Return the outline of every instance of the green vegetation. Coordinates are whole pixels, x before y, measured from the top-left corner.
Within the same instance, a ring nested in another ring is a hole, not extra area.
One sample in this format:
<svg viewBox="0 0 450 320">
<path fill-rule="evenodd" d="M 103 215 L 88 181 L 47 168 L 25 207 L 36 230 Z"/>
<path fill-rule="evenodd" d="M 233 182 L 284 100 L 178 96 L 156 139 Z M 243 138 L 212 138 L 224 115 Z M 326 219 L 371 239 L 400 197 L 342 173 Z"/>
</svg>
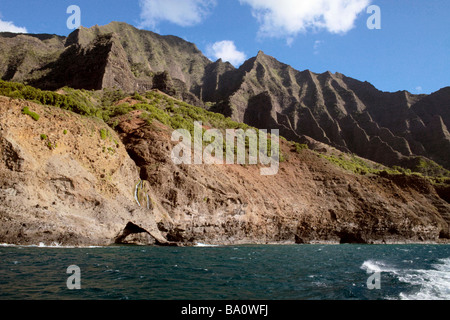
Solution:
<svg viewBox="0 0 450 320">
<path fill-rule="evenodd" d="M 128 96 L 121 90 L 105 89 L 100 92 L 96 92 L 84 90 L 77 90 L 66 87 L 62 89 L 66 94 L 60 94 L 53 92 L 38 89 L 18 83 L 9 82 L 0 80 L 0 95 L 18 99 L 23 99 L 45 105 L 53 106 L 74 112 L 81 115 L 97 117 L 107 122 L 112 118 L 120 115 L 124 115 L 134 110 L 142 110 L 147 112 L 147 119 L 150 123 L 154 119 L 177 130 L 181 128 L 193 130 L 193 121 L 201 121 L 206 125 L 220 129 L 241 129 L 245 130 L 251 127 L 244 124 L 235 122 L 221 114 L 213 113 L 202 108 L 193 106 L 155 91 L 149 91 L 143 96 L 135 92 L 132 98 L 142 102 L 134 105 L 126 103 L 116 105 L 117 102 Z M 23 113 L 29 114 L 33 114 L 25 107 Z M 38 115 L 32 117 L 39 119 Z"/>
<path fill-rule="evenodd" d="M 127 95 L 120 89 L 112 90 L 114 89 L 104 89 L 102 95 L 100 99 L 101 102 L 101 106 L 106 107 L 108 107 L 125 98 Z"/>
<path fill-rule="evenodd" d="M 323 154 L 317 154 L 322 158 L 327 160 L 333 164 L 346 170 L 358 175 L 379 174 L 383 173 L 390 175 L 399 175 L 403 174 L 408 175 L 416 174 L 417 176 L 422 174 L 413 172 L 409 169 L 407 169 L 397 166 L 391 168 L 385 167 L 381 165 L 375 164 L 370 164 L 357 156 L 343 153 L 339 156 Z"/>
<path fill-rule="evenodd" d="M 132 97 L 135 101 L 136 100 L 140 101 L 145 102 L 144 98 L 137 92 L 135 92 Z"/>
<path fill-rule="evenodd" d="M 154 76 L 154 73 L 148 70 L 148 68 L 142 63 L 133 63 L 131 66 L 131 70 L 135 77 L 138 78 L 142 76 Z"/>
<path fill-rule="evenodd" d="M 376 164 L 371 164 L 356 156 L 343 153 L 339 156 L 332 155 L 318 154 L 318 156 L 329 161 L 331 163 L 346 170 L 355 174 L 362 175 L 374 174 L 377 175 L 396 175 L 417 176 L 428 180 L 435 185 L 446 185 L 450 184 L 450 172 L 433 162 L 422 158 L 419 161 L 420 165 L 413 169 L 404 168 L 399 166 L 394 166 L 391 168 L 386 167 Z M 434 176 L 432 172 L 436 173 Z"/>
<path fill-rule="evenodd" d="M 183 102 L 174 99 L 170 97 L 155 91 L 150 91 L 145 94 L 145 98 L 135 94 L 132 98 L 144 102 L 133 105 L 126 103 L 111 106 L 102 110 L 102 116 L 103 120 L 107 121 L 114 117 L 127 114 L 132 111 L 137 110 L 147 111 L 141 116 L 150 123 L 155 120 L 174 129 L 186 129 L 193 133 L 194 125 L 194 121 L 200 121 L 205 125 L 219 129 L 241 129 L 245 130 L 251 127 L 247 125 L 235 122 L 221 114 L 210 112 L 202 108 L 193 106 Z"/>
<path fill-rule="evenodd" d="M 67 135 L 68 131 L 66 130 L 64 130 L 63 133 L 65 135 Z"/>
<path fill-rule="evenodd" d="M 302 144 L 294 142 L 293 143 L 294 148 L 295 146 L 295 150 L 297 153 L 301 153 L 302 150 L 308 150 L 309 148 L 307 144 Z"/>
<path fill-rule="evenodd" d="M 0 80 L 0 95 L 1 95 L 17 99 L 22 99 L 45 105 L 50 105 L 71 111 L 83 115 L 92 115 L 96 112 L 88 106 L 79 102 L 75 101 L 72 97 L 55 93 L 55 92 L 39 90 L 32 87 L 17 83 L 13 83 Z M 39 115 L 29 111 L 27 106 L 22 112 L 31 116 L 34 120 L 39 121 Z"/>
<path fill-rule="evenodd" d="M 57 148 L 58 146 L 56 142 L 54 143 L 51 142 L 49 138 L 46 134 L 42 134 L 41 133 L 40 138 L 42 141 L 47 141 L 46 146 L 51 150 L 53 150 Z"/>
<path fill-rule="evenodd" d="M 53 143 L 50 141 L 47 142 L 47 147 L 51 150 L 53 150 L 57 148 L 58 146 L 56 142 L 54 143 Z"/>
<path fill-rule="evenodd" d="M 442 176 L 438 177 L 429 177 L 430 181 L 435 185 L 439 185 L 441 186 L 446 185 L 450 185 L 450 177 L 445 177 Z"/>
<path fill-rule="evenodd" d="M 346 155 L 342 154 L 339 156 L 331 155 L 319 154 L 320 157 L 325 159 L 334 164 L 348 171 L 352 172 L 356 174 L 364 175 L 371 174 L 375 174 L 381 171 L 381 170 L 374 168 L 367 163 L 363 160 L 353 155 Z"/>
<path fill-rule="evenodd" d="M 100 131 L 100 136 L 102 140 L 106 140 L 109 136 L 110 134 L 108 130 L 103 128 Z"/>
<path fill-rule="evenodd" d="M 22 110 L 22 114 L 28 115 L 33 119 L 36 121 L 38 121 L 40 118 L 40 116 L 36 113 L 29 110 L 29 107 L 24 107 Z"/>
<path fill-rule="evenodd" d="M 119 89 L 106 89 L 99 91 L 78 90 L 66 87 L 62 89 L 63 94 L 41 90 L 26 85 L 0 80 L 0 95 L 18 99 L 22 99 L 71 111 L 81 115 L 99 118 L 114 128 L 119 124 L 118 120 L 113 118 L 138 110 L 144 111 L 141 116 L 151 125 L 155 120 L 173 129 L 187 129 L 193 137 L 194 129 L 194 122 L 198 121 L 202 122 L 204 127 L 219 128 L 224 134 L 226 129 L 240 129 L 244 130 L 253 129 L 259 135 L 259 130 L 242 123 L 235 122 L 230 118 L 219 113 L 215 113 L 202 108 L 193 106 L 156 91 L 149 91 L 143 94 L 136 92 L 130 96 Z M 365 175 L 370 174 L 399 174 L 424 176 L 436 184 L 443 184 L 450 183 L 450 171 L 430 160 L 419 157 L 405 168 L 397 166 L 389 168 L 367 162 L 360 158 L 353 155 L 343 154 L 339 156 L 319 154 L 319 156 L 340 167 L 355 174 Z M 309 147 L 305 144 L 291 142 L 294 152 L 300 153 Z M 40 116 L 26 107 L 21 112 L 38 121 Z M 100 129 L 101 140 L 112 139 L 110 131 L 106 129 Z M 118 103 L 127 97 L 129 97 L 140 102 L 133 105 L 127 103 Z M 286 157 L 280 151 L 280 162 L 286 161 Z M 268 137 L 268 150 L 270 150 L 271 141 Z M 49 143 L 49 148 L 53 149 L 57 146 Z M 41 140 L 47 140 L 46 135 L 41 135 Z M 208 109 L 213 107 L 214 103 L 208 103 Z M 246 148 L 248 149 L 250 143 L 246 138 Z M 226 152 L 226 140 L 222 149 Z M 69 133 L 65 129 L 64 134 Z M 283 137 L 279 138 L 286 141 Z M 114 141 L 117 147 L 118 143 Z"/>
<path fill-rule="evenodd" d="M 105 153 L 109 153 L 107 154 L 113 155 L 117 152 L 116 151 L 114 148 L 110 147 L 106 148 L 108 147 L 103 146 L 102 148 L 102 152 Z"/>
<path fill-rule="evenodd" d="M 412 169 L 413 172 L 417 172 L 427 176 L 440 177 L 438 176 L 446 177 L 450 177 L 450 171 L 444 168 L 433 161 L 423 158 L 419 157 L 415 159 L 416 163 L 413 165 L 415 165 Z"/>
</svg>

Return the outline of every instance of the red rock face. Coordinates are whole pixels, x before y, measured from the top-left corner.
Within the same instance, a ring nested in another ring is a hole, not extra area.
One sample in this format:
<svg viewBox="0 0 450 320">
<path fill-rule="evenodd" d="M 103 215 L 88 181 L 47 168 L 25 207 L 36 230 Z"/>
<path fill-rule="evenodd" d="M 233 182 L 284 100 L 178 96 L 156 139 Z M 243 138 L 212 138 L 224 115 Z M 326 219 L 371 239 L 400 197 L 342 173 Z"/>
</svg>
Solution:
<svg viewBox="0 0 450 320">
<path fill-rule="evenodd" d="M 245 243 L 286 242 L 308 243 L 316 241 L 372 243 L 370 242 L 417 241 L 443 238 L 450 222 L 443 218 L 450 206 L 437 195 L 433 186 L 423 178 L 402 176 L 368 177 L 349 174 L 319 158 L 311 151 L 293 152 L 289 146 L 283 144 L 282 148 L 289 159 L 280 164 L 280 173 L 271 177 L 261 177 L 257 166 L 228 166 L 188 165 L 176 166 L 171 162 L 170 152 L 175 143 L 170 142 L 170 130 L 158 124 L 139 126 L 132 125 L 137 120 L 124 115 L 120 120 L 120 135 L 131 157 L 140 168 L 141 178 L 149 181 L 155 195 L 169 214 L 173 222 L 165 227 L 172 230 L 178 228 L 183 239 L 194 239 L 201 242 L 214 243 Z M 424 216 L 418 213 L 427 212 Z"/>
</svg>

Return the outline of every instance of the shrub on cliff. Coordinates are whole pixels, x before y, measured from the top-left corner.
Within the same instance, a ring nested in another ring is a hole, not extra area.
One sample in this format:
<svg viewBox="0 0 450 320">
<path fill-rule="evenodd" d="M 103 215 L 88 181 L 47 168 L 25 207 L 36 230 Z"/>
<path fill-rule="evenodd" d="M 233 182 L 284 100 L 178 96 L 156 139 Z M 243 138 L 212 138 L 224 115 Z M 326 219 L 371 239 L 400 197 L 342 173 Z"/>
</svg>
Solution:
<svg viewBox="0 0 450 320">
<path fill-rule="evenodd" d="M 83 103 L 77 101 L 72 97 L 49 91 L 45 91 L 18 83 L 7 82 L 0 79 L 0 95 L 18 99 L 23 99 L 39 103 L 45 105 L 49 105 L 57 107 L 83 115 L 95 115 L 95 109 Z"/>
<path fill-rule="evenodd" d="M 36 113 L 29 110 L 29 107 L 24 107 L 22 110 L 22 114 L 28 115 L 36 121 L 38 121 L 40 118 L 40 116 Z"/>
</svg>

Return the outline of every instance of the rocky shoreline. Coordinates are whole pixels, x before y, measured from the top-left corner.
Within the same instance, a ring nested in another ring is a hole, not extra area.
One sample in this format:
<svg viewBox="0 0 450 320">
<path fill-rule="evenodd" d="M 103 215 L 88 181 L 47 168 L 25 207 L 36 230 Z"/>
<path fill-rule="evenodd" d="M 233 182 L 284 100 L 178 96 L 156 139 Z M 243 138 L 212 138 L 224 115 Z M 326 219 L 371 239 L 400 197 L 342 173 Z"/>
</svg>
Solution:
<svg viewBox="0 0 450 320">
<path fill-rule="evenodd" d="M 393 245 L 397 246 L 408 245 L 450 245 L 450 240 L 442 239 L 438 241 L 424 241 L 420 242 L 416 241 L 394 241 L 390 242 L 378 241 L 374 241 L 370 243 L 363 243 L 343 244 L 338 242 L 326 241 L 313 241 L 307 244 L 298 244 L 294 242 L 262 243 L 247 243 L 225 244 L 210 244 L 198 243 L 186 244 L 174 243 L 169 246 L 165 246 L 134 243 L 128 244 L 114 244 L 99 246 L 101 245 L 62 245 L 55 243 L 46 244 L 41 242 L 37 244 L 16 244 L 0 243 L 0 248 L 5 247 L 19 247 L 42 248 L 59 248 L 66 249 L 79 248 L 83 249 L 96 248 L 110 248 L 126 246 L 145 247 L 180 247 L 178 248 L 187 247 L 187 248 L 194 247 L 198 248 L 213 247 L 229 247 L 252 246 L 310 246 L 333 245 L 339 246 L 344 245 L 351 245 L 374 246 L 384 245 L 389 246 Z"/>
</svg>

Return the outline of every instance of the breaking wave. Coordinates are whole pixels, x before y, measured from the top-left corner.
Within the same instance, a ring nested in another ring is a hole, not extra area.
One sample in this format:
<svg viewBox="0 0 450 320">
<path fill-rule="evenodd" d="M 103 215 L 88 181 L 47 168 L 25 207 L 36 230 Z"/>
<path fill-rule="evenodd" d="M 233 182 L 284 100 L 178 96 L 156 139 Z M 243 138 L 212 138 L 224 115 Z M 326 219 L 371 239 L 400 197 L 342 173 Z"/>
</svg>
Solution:
<svg viewBox="0 0 450 320">
<path fill-rule="evenodd" d="M 399 275 L 399 281 L 410 284 L 419 288 L 419 290 L 411 293 L 401 293 L 400 298 L 404 300 L 450 300 L 450 258 L 442 259 L 437 263 L 432 265 L 433 269 L 427 270 L 409 270 L 403 274 Z"/>
<path fill-rule="evenodd" d="M 66 246 L 59 244 L 61 243 L 54 242 L 50 244 L 46 244 L 42 242 L 38 243 L 40 244 L 34 245 L 36 244 L 28 245 L 18 245 L 14 244 L 2 243 L 1 242 L 0 247 L 19 247 L 38 248 L 60 248 L 64 249 L 81 248 L 103 248 L 100 246 Z"/>
<path fill-rule="evenodd" d="M 393 273 L 397 272 L 397 270 L 386 263 L 382 261 L 381 261 L 367 260 L 369 261 L 365 261 L 361 267 L 361 269 L 365 270 L 369 273 L 382 272 L 386 272 Z"/>
<path fill-rule="evenodd" d="M 438 260 L 438 263 L 432 264 L 430 269 L 405 269 L 395 268 L 382 261 L 368 260 L 364 262 L 361 268 L 369 273 L 389 273 L 399 281 L 410 286 L 410 289 L 399 294 L 399 299 L 404 300 L 450 300 L 450 258 Z"/>
<path fill-rule="evenodd" d="M 199 242 L 195 244 L 195 247 L 218 247 L 218 245 L 214 245 L 210 244 L 200 243 Z"/>
</svg>

